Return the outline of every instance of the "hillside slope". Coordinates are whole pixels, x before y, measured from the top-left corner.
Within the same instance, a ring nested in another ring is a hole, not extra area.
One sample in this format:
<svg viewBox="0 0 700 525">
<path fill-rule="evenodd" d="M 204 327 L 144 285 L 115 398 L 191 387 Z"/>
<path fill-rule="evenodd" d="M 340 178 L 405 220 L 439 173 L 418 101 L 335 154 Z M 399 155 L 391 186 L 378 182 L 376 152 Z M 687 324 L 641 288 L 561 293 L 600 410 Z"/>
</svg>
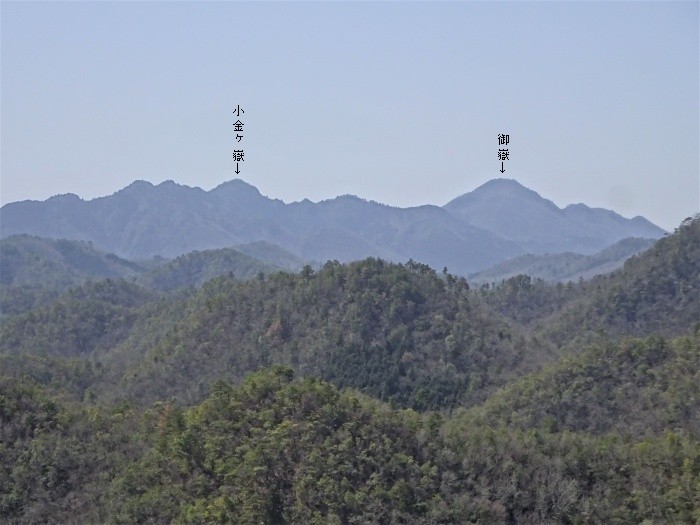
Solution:
<svg viewBox="0 0 700 525">
<path fill-rule="evenodd" d="M 700 252 L 700 216 L 686 221 L 673 233 L 659 240 L 651 248 L 627 259 L 623 266 L 610 274 L 598 276 L 589 281 L 552 284 L 526 275 L 516 275 L 493 287 L 486 283 L 479 288 L 479 297 L 500 314 L 560 348 L 571 344 L 576 348 L 594 340 L 618 339 L 624 336 L 643 336 L 656 334 L 670 337 L 692 333 L 700 320 Z"/>
<path fill-rule="evenodd" d="M 120 388 L 140 399 L 153 399 L 168 394 L 196 402 L 218 377 L 238 382 L 245 374 L 262 366 L 280 364 L 291 366 L 302 375 L 323 378 L 339 386 L 356 388 L 376 397 L 416 408 L 439 407 L 476 402 L 509 376 L 531 368 L 543 360 L 546 347 L 533 347 L 506 322 L 496 319 L 488 309 L 472 303 L 465 280 L 444 281 L 425 265 L 396 265 L 373 259 L 345 265 L 329 262 L 317 274 L 307 270 L 297 275 L 278 273 L 264 280 L 239 282 L 224 277 L 208 282 L 187 305 L 188 315 L 179 319 L 157 346 L 136 351 L 131 348 L 137 341 L 127 341 L 114 352 L 133 356 L 134 363 Z M 153 320 L 150 325 L 157 327 L 161 321 Z"/>
<path fill-rule="evenodd" d="M 16 235 L 0 241 L 0 319 L 4 320 L 40 307 L 44 307 L 63 293 L 82 284 L 103 279 L 126 279 L 154 291 L 167 292 L 189 287 L 198 287 L 214 277 L 225 275 L 244 280 L 256 277 L 261 273 L 274 273 L 282 268 L 230 248 L 189 253 L 171 261 L 156 259 L 139 263 L 123 259 L 96 249 L 88 242 L 59 239 L 55 240 L 25 235 Z M 278 247 L 264 243 L 245 246 L 247 250 L 290 267 L 304 262 Z"/>
<path fill-rule="evenodd" d="M 16 235 L 0 240 L 0 284 L 4 286 L 40 286 L 47 289 L 63 291 L 68 288 L 83 283 L 86 279 L 113 278 L 122 278 L 137 275 L 143 271 L 142 267 L 135 263 L 101 251 L 86 242 L 61 239 L 50 239 L 24 235 Z"/>
<path fill-rule="evenodd" d="M 607 247 L 597 253 L 590 255 L 577 254 L 569 252 L 556 254 L 545 254 L 541 255 L 527 254 L 501 263 L 483 271 L 469 276 L 469 281 L 476 283 L 493 282 L 497 283 L 503 280 L 522 274 L 552 282 L 578 281 L 580 279 L 589 279 L 597 275 L 609 273 L 622 266 L 628 258 L 649 248 L 656 241 L 653 239 L 627 238 Z"/>
<path fill-rule="evenodd" d="M 577 337 L 594 338 L 604 334 L 615 336 L 626 335 L 644 336 L 653 334 L 672 336 L 690 333 L 700 326 L 700 233 L 700 215 L 686 221 L 672 234 L 659 240 L 648 250 L 627 260 L 622 268 L 606 276 L 601 276 L 584 285 L 583 295 L 552 317 L 544 320 L 541 325 L 541 332 L 557 344 L 563 344 Z"/>
<path fill-rule="evenodd" d="M 668 341 L 656 336 L 643 340 L 631 339 L 616 343 L 597 344 L 574 357 L 559 360 L 539 372 L 521 379 L 490 398 L 483 406 L 473 410 L 480 422 L 525 430 L 536 428 L 543 428 L 600 434 L 615 432 L 636 437 L 659 436 L 665 431 L 683 432 L 700 438 L 700 334 Z"/>
<path fill-rule="evenodd" d="M 196 251 L 178 257 L 173 260 L 156 267 L 142 274 L 138 279 L 139 283 L 149 288 L 164 291 L 170 291 L 192 286 L 197 288 L 213 278 L 223 275 L 228 275 L 233 278 L 245 280 L 253 278 L 262 273 L 272 273 L 280 270 L 280 268 L 249 256 L 239 251 L 228 248 L 200 252 Z"/>
<path fill-rule="evenodd" d="M 81 521 L 119 523 L 306 523 L 310 524 L 393 523 L 575 523 L 579 520 L 595 523 L 691 523 L 696 520 L 700 475 L 700 448 L 695 441 L 674 433 L 638 441 L 561 432 L 504 430 L 474 425 L 463 418 L 396 410 L 353 391 L 343 391 L 315 379 L 294 380 L 290 369 L 274 368 L 250 376 L 237 388 L 218 382 L 203 402 L 186 410 L 165 401 L 138 415 L 128 406 L 73 405 L 31 384 L 0 379 L 0 421 L 3 431 L 3 461 L 0 468 L 0 519 L 8 523 L 67 522 Z"/>
</svg>

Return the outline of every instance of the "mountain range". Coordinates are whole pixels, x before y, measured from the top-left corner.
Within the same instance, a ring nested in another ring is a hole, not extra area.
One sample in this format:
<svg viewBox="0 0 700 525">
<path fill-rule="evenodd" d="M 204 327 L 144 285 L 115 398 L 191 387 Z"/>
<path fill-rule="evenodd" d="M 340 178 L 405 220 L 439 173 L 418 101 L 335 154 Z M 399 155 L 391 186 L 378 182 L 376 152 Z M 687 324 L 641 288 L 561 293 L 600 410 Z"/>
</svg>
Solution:
<svg viewBox="0 0 700 525">
<path fill-rule="evenodd" d="M 128 259 L 173 258 L 195 250 L 208 250 L 264 241 L 278 246 L 306 261 L 336 260 L 345 262 L 371 256 L 399 262 L 414 259 L 436 268 L 448 267 L 455 274 L 468 275 L 519 255 L 566 252 L 591 254 L 627 237 L 659 238 L 666 232 L 642 217 L 627 219 L 612 211 L 575 204 L 563 209 L 513 180 L 495 179 L 443 206 L 427 205 L 409 208 L 398 208 L 348 195 L 314 203 L 308 200 L 290 203 L 266 197 L 250 184 L 236 178 L 208 191 L 167 181 L 155 186 L 147 182 L 137 181 L 111 195 L 86 201 L 73 194 L 55 196 L 43 201 L 25 201 L 6 204 L 1 209 L 0 237 L 22 233 L 56 239 L 72 239 L 91 242 L 100 249 Z"/>
</svg>

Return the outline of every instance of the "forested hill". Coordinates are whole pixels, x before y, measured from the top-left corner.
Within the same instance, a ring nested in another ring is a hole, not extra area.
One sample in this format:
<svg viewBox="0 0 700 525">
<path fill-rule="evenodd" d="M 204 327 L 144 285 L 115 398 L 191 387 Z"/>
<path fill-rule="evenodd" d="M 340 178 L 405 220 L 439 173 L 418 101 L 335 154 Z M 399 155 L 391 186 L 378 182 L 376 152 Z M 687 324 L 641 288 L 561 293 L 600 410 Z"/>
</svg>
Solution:
<svg viewBox="0 0 700 525">
<path fill-rule="evenodd" d="M 262 273 L 273 273 L 282 269 L 275 262 L 286 268 L 300 269 L 305 265 L 302 261 L 278 247 L 264 243 L 258 243 L 242 246 L 241 251 L 230 248 L 189 253 L 170 261 L 160 258 L 144 261 L 129 261 L 96 249 L 90 243 L 71 240 L 57 240 L 21 235 L 0 240 L 0 321 L 36 308 L 42 308 L 72 287 L 102 279 L 125 279 L 157 292 L 169 292 L 189 287 L 198 287 L 208 280 L 221 275 L 228 275 L 237 279 L 250 279 Z M 258 256 L 245 254 L 243 250 Z"/>
<path fill-rule="evenodd" d="M 203 403 L 184 409 L 165 401 L 141 413 L 128 404 L 109 406 L 87 402 L 79 405 L 51 395 L 29 382 L 0 379 L 3 461 L 0 467 L 0 518 L 7 523 L 283 523 L 313 524 L 392 523 L 441 524 L 464 523 L 696 523 L 700 498 L 700 447 L 696 438 L 673 431 L 643 439 L 623 438 L 614 434 L 600 436 L 541 428 L 526 431 L 475 424 L 473 418 L 396 410 L 354 391 L 342 391 L 316 379 L 294 380 L 290 369 L 277 368 L 251 375 L 237 388 L 218 382 Z"/>
<path fill-rule="evenodd" d="M 528 331 L 537 333 L 561 347 L 572 341 L 579 343 L 608 337 L 617 338 L 627 335 L 645 335 L 660 334 L 668 336 L 680 335 L 694 331 L 700 319 L 700 217 L 685 221 L 674 233 L 659 240 L 649 249 L 627 260 L 623 267 L 613 273 L 578 283 L 552 285 L 525 275 L 518 275 L 493 288 L 486 285 L 481 288 L 482 298 L 505 317 L 528 327 Z"/>
<path fill-rule="evenodd" d="M 131 277 L 144 271 L 143 267 L 138 264 L 98 250 L 91 243 L 61 239 L 54 240 L 26 235 L 18 235 L 0 240 L 0 285 L 8 287 L 29 286 L 62 291 L 68 288 L 82 283 L 87 279 Z"/>
<path fill-rule="evenodd" d="M 146 271 L 141 265 L 98 250 L 90 243 L 78 241 L 46 239 L 27 235 L 17 235 L 0 240 L 0 320 L 39 307 L 44 307 L 62 293 L 91 279 L 117 278 L 132 278 Z"/>
<path fill-rule="evenodd" d="M 422 264 L 395 265 L 372 259 L 348 265 L 330 264 L 316 274 L 307 271 L 295 276 L 281 274 L 266 281 L 239 283 L 226 280 L 212 281 L 192 303 L 191 314 L 149 356 L 153 363 L 140 364 L 126 383 L 142 395 L 163 381 L 157 377 L 183 377 L 176 386 L 195 376 L 199 381 L 196 391 L 203 391 L 216 369 L 236 370 L 231 379 L 265 364 L 286 364 L 304 374 L 324 378 L 342 387 L 354 387 L 378 397 L 416 408 L 467 405 L 481 400 L 496 387 L 563 354 L 580 352 L 587 341 L 617 341 L 626 336 L 655 334 L 674 336 L 695 332 L 700 315 L 700 220 L 688 221 L 648 251 L 632 259 L 617 273 L 572 288 L 542 285 L 541 290 L 546 303 L 560 307 L 542 310 L 523 328 L 517 318 L 499 321 L 481 292 L 467 290 L 465 280 L 439 275 Z M 522 308 L 530 298 L 527 286 L 511 289 L 509 303 Z M 200 347 L 203 353 L 179 350 Z"/>
<path fill-rule="evenodd" d="M 352 386 L 380 398 L 416 408 L 441 407 L 473 403 L 512 376 L 534 368 L 545 358 L 548 347 L 530 344 L 517 329 L 474 298 L 465 279 L 439 275 L 422 264 L 394 265 L 374 258 L 347 265 L 328 263 L 317 273 L 309 267 L 299 274 L 279 273 L 243 282 L 227 276 L 211 280 L 191 297 L 187 294 L 160 300 L 157 307 L 137 300 L 145 291 L 132 284 L 112 282 L 98 298 L 89 285 L 65 296 L 52 305 L 11 319 L 0 328 L 0 350 L 6 354 L 38 354 L 48 356 L 86 355 L 110 369 L 127 366 L 118 382 L 92 385 L 106 395 L 131 396 L 143 403 L 173 395 L 186 401 L 199 401 L 218 377 L 239 382 L 244 375 L 261 367 L 276 364 L 290 365 L 302 374 L 324 378 L 340 386 Z"/>
<path fill-rule="evenodd" d="M 556 342 L 561 343 L 577 335 L 587 337 L 596 332 L 613 336 L 629 335 L 680 335 L 697 329 L 700 325 L 700 216 L 685 221 L 673 234 L 661 239 L 648 250 L 627 260 L 621 269 L 609 275 L 597 277 L 585 285 L 586 290 L 582 298 L 547 322 L 547 327 L 542 324 L 543 331 Z"/>
<path fill-rule="evenodd" d="M 700 332 L 669 341 L 655 335 L 643 340 L 634 339 L 594 344 L 577 356 L 558 360 L 539 371 L 513 383 L 489 399 L 484 405 L 471 412 L 481 424 L 501 424 L 506 427 L 525 430 L 544 427 L 554 430 L 568 430 L 599 435 L 614 432 L 637 439 L 658 435 L 669 428 L 700 438 Z"/>
<path fill-rule="evenodd" d="M 470 290 L 466 281 L 417 263 L 399 265 L 372 259 L 346 265 L 330 262 L 317 272 L 308 266 L 299 274 L 277 273 L 242 282 L 228 276 L 211 280 L 191 296 L 187 294 L 160 300 L 161 306 L 152 307 L 141 299 L 145 292 L 140 287 L 113 282 L 95 297 L 96 286 L 68 295 L 54 304 L 12 319 L 1 328 L 0 350 L 6 354 L 38 354 L 48 356 L 88 355 L 112 371 L 107 382 L 99 382 L 91 387 L 107 396 L 116 394 L 148 402 L 173 395 L 186 402 L 200 401 L 217 378 L 238 381 L 260 367 L 278 364 L 292 367 L 301 374 L 323 378 L 339 386 L 357 388 L 381 399 L 419 409 L 467 405 L 482 401 L 498 387 L 564 353 L 578 352 L 586 341 L 646 334 L 681 335 L 693 331 L 699 318 L 698 267 L 691 262 L 698 252 L 698 220 L 688 223 L 610 277 L 571 287 L 548 285 L 524 278 L 512 279 L 493 290 Z M 635 299 L 633 310 L 622 298 Z M 123 297 L 136 297 L 125 304 Z"/>
<path fill-rule="evenodd" d="M 263 366 L 278 364 L 291 366 L 302 374 L 323 378 L 343 387 L 354 387 L 379 398 L 420 409 L 474 403 L 510 376 L 536 366 L 545 350 L 530 345 L 512 325 L 493 316 L 489 309 L 471 300 L 466 280 L 454 278 L 443 279 L 427 266 L 412 263 L 406 266 L 370 259 L 347 265 L 328 263 L 317 274 L 308 268 L 298 275 L 280 273 L 264 279 L 242 282 L 223 277 L 209 282 L 189 303 L 187 313 L 158 344 L 139 355 L 121 388 L 143 400 L 170 394 L 196 400 L 218 376 L 237 382 L 247 373 Z M 127 343 L 119 351 L 130 352 Z"/>
<path fill-rule="evenodd" d="M 146 287 L 163 291 L 170 291 L 191 286 L 198 287 L 215 277 L 227 274 L 236 279 L 251 279 L 261 273 L 273 273 L 281 269 L 277 266 L 249 256 L 237 250 L 228 248 L 209 250 L 202 252 L 195 251 L 153 268 L 139 277 L 138 282 Z"/>
<path fill-rule="evenodd" d="M 200 285 L 214 277 L 230 273 L 237 278 L 246 279 L 254 277 L 259 273 L 272 273 L 283 268 L 269 261 L 279 261 L 280 265 L 301 269 L 305 262 L 278 247 L 264 243 L 256 243 L 242 246 L 239 250 L 228 248 L 189 253 L 170 261 L 161 258 L 147 261 L 129 261 L 99 250 L 89 242 L 61 239 L 56 240 L 25 235 L 18 235 L 0 240 L 0 284 L 4 289 L 21 287 L 62 292 L 87 281 L 105 278 L 134 280 L 154 290 L 168 290 Z"/>
<path fill-rule="evenodd" d="M 0 327 L 0 521 L 12 523 L 60 522 L 131 523 L 143 522 L 324 523 L 694 523 L 700 519 L 700 327 L 699 302 L 700 218 L 688 221 L 612 275 L 581 283 L 552 285 L 519 275 L 495 287 L 473 288 L 463 279 L 416 262 L 395 264 L 372 258 L 348 264 L 329 262 L 317 271 L 306 265 L 300 273 L 262 273 L 245 282 L 226 275 L 175 293 L 161 294 L 132 282 L 114 279 L 91 282 L 69 290 L 54 301 L 8 319 Z"/>
</svg>

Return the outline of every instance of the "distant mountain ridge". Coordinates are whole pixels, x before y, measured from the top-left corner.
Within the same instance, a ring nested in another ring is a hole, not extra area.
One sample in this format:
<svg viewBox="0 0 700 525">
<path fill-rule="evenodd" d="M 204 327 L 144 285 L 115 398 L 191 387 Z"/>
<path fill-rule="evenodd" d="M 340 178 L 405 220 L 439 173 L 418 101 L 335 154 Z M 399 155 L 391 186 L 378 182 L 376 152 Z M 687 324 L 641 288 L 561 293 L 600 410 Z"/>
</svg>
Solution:
<svg viewBox="0 0 700 525">
<path fill-rule="evenodd" d="M 255 277 L 259 272 L 272 273 L 283 269 L 300 270 L 305 263 L 282 249 L 271 244 L 257 243 L 200 252 L 193 251 L 172 260 L 130 261 L 101 251 L 85 241 L 43 238 L 21 234 L 0 240 L 0 286 L 35 286 L 62 291 L 91 279 L 120 278 L 135 280 L 159 290 L 199 285 L 211 278 L 231 272 L 236 278 L 245 279 Z M 156 283 L 163 278 L 174 283 L 161 287 Z"/>
<path fill-rule="evenodd" d="M 556 282 L 576 281 L 580 278 L 588 279 L 597 275 L 608 273 L 622 266 L 629 257 L 649 248 L 655 241 L 654 239 L 628 238 L 613 244 L 592 255 L 577 254 L 569 252 L 554 254 L 545 254 L 539 255 L 527 254 L 500 263 L 486 270 L 469 276 L 470 282 L 480 283 L 501 281 L 517 275 L 527 275 L 547 281 Z"/>
<path fill-rule="evenodd" d="M 207 191 L 166 181 L 156 186 L 144 181 L 137 181 L 112 195 L 85 201 L 72 194 L 56 196 L 44 201 L 26 201 L 6 204 L 1 210 L 0 237 L 23 233 L 45 237 L 89 241 L 104 250 L 129 259 L 146 259 L 158 255 L 171 258 L 196 250 L 207 250 L 263 241 L 274 244 L 305 260 L 346 262 L 372 256 L 394 261 L 417 260 L 437 268 L 447 267 L 454 273 L 467 275 L 524 253 L 563 252 L 592 253 L 626 237 L 658 238 L 665 232 L 642 218 L 626 219 L 610 211 L 576 205 L 561 209 L 516 182 L 502 179 L 491 181 L 441 207 L 430 205 L 408 208 L 397 208 L 347 195 L 314 203 L 308 200 L 288 204 L 264 196 L 252 185 L 236 178 Z"/>
<path fill-rule="evenodd" d="M 87 242 L 68 240 L 56 240 L 40 238 L 27 235 L 18 235 L 0 240 L 0 286 L 40 285 L 51 290 L 63 290 L 81 283 L 87 279 L 114 278 L 127 278 L 140 274 L 144 269 L 137 264 L 113 255 L 100 252 Z"/>
<path fill-rule="evenodd" d="M 43 238 L 21 234 L 0 240 L 0 322 L 7 317 L 25 312 L 38 305 L 52 300 L 71 289 L 92 281 L 107 279 L 118 280 L 123 279 L 146 288 L 150 292 L 161 292 L 199 286 L 212 278 L 224 275 L 243 280 L 277 272 L 283 269 L 297 271 L 303 267 L 304 263 L 279 247 L 264 243 L 255 243 L 239 247 L 202 251 L 194 251 L 170 261 L 166 259 L 155 259 L 148 261 L 129 261 L 97 249 L 90 243 L 83 241 Z"/>
</svg>

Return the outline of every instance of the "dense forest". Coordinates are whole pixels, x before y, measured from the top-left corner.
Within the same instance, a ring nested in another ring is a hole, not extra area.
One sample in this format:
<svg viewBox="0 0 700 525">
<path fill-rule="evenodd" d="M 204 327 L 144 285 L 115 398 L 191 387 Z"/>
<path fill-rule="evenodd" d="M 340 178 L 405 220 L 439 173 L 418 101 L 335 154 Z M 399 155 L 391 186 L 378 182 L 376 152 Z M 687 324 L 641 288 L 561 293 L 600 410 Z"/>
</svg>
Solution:
<svg viewBox="0 0 700 525">
<path fill-rule="evenodd" d="M 700 218 L 695 217 L 607 276 L 556 285 L 520 274 L 493 285 L 471 285 L 467 280 L 413 261 L 400 265 L 372 258 L 346 264 L 333 261 L 292 273 L 232 251 L 201 252 L 151 267 L 91 254 L 96 269 L 126 272 L 122 275 L 78 275 L 65 253 L 92 253 L 88 245 L 51 245 L 65 263 L 47 268 L 35 253 L 20 256 L 35 264 L 33 277 L 19 264 L 3 282 L 0 342 L 0 521 L 16 523 L 495 523 L 700 523 Z"/>
</svg>

